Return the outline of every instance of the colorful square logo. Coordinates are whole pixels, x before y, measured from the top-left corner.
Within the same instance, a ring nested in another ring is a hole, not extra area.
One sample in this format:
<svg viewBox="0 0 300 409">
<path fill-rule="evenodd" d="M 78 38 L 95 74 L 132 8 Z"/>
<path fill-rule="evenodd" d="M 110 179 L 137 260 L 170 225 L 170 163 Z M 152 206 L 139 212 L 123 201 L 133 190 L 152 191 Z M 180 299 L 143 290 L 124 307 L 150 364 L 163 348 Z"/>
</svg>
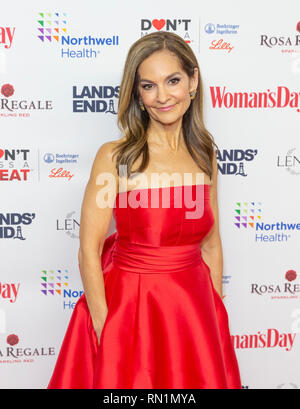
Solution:
<svg viewBox="0 0 300 409">
<path fill-rule="evenodd" d="M 238 228 L 245 227 L 245 228 L 249 227 L 254 228 L 254 226 L 257 221 L 261 221 L 262 214 L 261 203 L 262 202 L 236 202 L 236 207 L 234 211 L 235 213 L 234 219 L 235 223 L 234 223 Z"/>
<path fill-rule="evenodd" d="M 67 30 L 66 25 L 67 27 L 66 13 L 50 13 L 39 13 L 38 20 L 37 19 L 38 27 L 38 33 L 37 37 L 43 42 L 55 42 L 59 43 L 61 36 L 66 34 Z"/>
<path fill-rule="evenodd" d="M 69 275 L 68 270 L 42 270 L 42 274 L 41 279 L 42 280 L 41 285 L 42 287 L 41 292 L 46 295 L 50 295 L 48 294 L 54 295 L 56 294 L 61 295 L 63 289 L 68 288 L 69 283 L 68 285 Z"/>
</svg>

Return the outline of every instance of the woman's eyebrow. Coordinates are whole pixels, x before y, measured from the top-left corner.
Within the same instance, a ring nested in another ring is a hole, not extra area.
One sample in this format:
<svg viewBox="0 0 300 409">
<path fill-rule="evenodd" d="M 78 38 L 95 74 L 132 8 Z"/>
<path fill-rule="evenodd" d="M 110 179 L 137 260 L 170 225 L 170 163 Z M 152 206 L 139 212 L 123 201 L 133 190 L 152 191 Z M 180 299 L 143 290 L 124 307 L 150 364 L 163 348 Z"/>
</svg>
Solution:
<svg viewBox="0 0 300 409">
<path fill-rule="evenodd" d="M 171 74 L 166 77 L 166 79 L 168 79 L 173 76 L 175 75 L 179 75 L 177 74 L 181 75 L 181 73 L 179 72 L 175 72 Z M 140 82 L 148 82 L 153 83 L 153 81 L 146 79 L 140 79 Z"/>
</svg>

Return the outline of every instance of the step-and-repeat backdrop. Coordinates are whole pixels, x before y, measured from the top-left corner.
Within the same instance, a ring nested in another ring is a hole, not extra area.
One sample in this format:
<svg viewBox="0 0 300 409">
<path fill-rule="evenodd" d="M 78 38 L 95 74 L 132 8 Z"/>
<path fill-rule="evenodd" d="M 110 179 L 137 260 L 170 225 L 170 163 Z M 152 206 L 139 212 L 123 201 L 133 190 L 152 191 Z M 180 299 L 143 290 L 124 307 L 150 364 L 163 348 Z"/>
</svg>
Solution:
<svg viewBox="0 0 300 409">
<path fill-rule="evenodd" d="M 244 388 L 300 388 L 299 362 L 300 356 L 300 258 L 299 251 L 300 231 L 299 200 L 300 166 L 300 2 L 288 0 L 277 11 L 272 1 L 253 1 L 247 4 L 239 1 L 153 1 L 149 2 L 113 0 L 108 2 L 87 0 L 83 2 L 59 1 L 28 1 L 24 3 L 13 0 L 2 5 L 0 19 L 0 311 L 0 388 L 45 388 L 48 383 L 73 309 L 82 292 L 78 261 L 80 214 L 82 198 L 96 152 L 103 143 L 117 139 L 121 136 L 116 124 L 120 79 L 129 46 L 140 37 L 152 32 L 164 30 L 178 34 L 188 43 L 198 58 L 204 85 L 206 125 L 218 144 L 220 226 L 224 253 L 224 302 L 229 314 L 232 339 L 239 363 Z"/>
</svg>

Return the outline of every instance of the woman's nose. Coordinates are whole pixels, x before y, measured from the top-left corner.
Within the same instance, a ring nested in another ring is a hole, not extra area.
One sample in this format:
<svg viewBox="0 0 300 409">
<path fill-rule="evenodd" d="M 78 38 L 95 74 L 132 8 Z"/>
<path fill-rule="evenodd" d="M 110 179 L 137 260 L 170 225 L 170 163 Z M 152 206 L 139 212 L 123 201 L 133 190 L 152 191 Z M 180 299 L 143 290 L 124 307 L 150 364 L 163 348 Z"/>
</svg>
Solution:
<svg viewBox="0 0 300 409">
<path fill-rule="evenodd" d="M 167 91 L 164 86 L 158 86 L 157 97 L 158 102 L 162 104 L 166 102 L 168 98 L 168 94 Z"/>
</svg>

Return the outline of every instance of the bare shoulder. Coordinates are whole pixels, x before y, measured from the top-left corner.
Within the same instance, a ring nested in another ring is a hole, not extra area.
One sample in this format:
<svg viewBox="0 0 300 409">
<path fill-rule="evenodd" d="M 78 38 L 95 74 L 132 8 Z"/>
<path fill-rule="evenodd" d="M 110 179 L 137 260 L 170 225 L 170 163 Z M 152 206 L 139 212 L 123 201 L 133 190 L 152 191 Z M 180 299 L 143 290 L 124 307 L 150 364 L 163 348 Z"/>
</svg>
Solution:
<svg viewBox="0 0 300 409">
<path fill-rule="evenodd" d="M 90 177 L 91 181 L 95 181 L 102 174 L 105 178 L 105 174 L 109 174 L 113 177 L 118 181 L 118 176 L 116 164 L 116 157 L 114 154 L 116 148 L 119 143 L 125 141 L 125 136 L 119 139 L 114 141 L 109 141 L 102 144 L 98 149 L 95 156 L 91 171 Z"/>
<path fill-rule="evenodd" d="M 105 157 L 109 160 L 113 160 L 113 154 L 116 147 L 121 143 L 125 141 L 125 137 L 123 137 L 119 139 L 114 141 L 109 141 L 101 145 L 96 155 L 96 159 L 102 159 Z"/>
<path fill-rule="evenodd" d="M 106 142 L 99 147 L 97 152 L 96 152 L 94 160 L 91 171 L 91 179 L 95 179 L 100 173 L 103 173 L 108 172 L 114 175 L 116 174 L 116 169 L 115 158 L 113 158 L 113 149 L 115 145 L 113 142 Z"/>
</svg>

